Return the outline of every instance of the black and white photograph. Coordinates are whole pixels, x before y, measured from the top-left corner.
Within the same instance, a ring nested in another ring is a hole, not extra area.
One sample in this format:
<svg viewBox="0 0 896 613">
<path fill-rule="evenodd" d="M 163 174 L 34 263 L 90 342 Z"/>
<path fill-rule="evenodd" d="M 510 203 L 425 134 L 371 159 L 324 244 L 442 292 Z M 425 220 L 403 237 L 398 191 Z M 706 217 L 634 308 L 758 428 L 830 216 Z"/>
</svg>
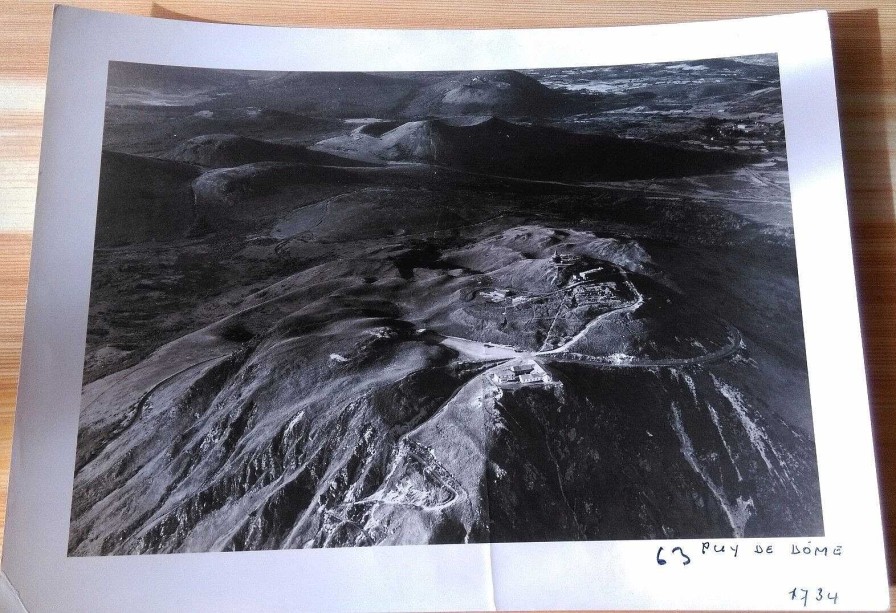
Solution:
<svg viewBox="0 0 896 613">
<path fill-rule="evenodd" d="M 67 555 L 86 556 L 409 545 L 824 536 L 824 529 L 800 298 L 778 60 L 771 54 L 634 65 L 440 72 L 281 72 L 232 70 L 109 62 L 83 377 Z"/>
</svg>

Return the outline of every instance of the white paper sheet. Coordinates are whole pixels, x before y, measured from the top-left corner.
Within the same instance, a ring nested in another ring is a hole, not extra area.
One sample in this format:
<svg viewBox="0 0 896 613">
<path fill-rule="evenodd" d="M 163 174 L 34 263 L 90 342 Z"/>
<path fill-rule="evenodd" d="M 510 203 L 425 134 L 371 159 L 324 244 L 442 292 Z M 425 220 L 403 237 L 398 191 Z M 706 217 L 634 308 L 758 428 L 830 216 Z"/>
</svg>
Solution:
<svg viewBox="0 0 896 613">
<path fill-rule="evenodd" d="M 54 19 L 40 176 L 2 568 L 29 611 L 488 610 L 497 609 L 885 609 L 888 595 L 848 224 L 827 16 L 821 12 L 722 22 L 609 29 L 467 31 L 310 30 L 189 23 L 105 14 L 59 7 Z M 777 53 L 786 135 L 786 151 L 821 505 L 824 533 L 735 539 L 673 538 L 614 541 L 592 540 L 358 547 L 138 555 L 69 556 L 69 530 L 88 314 L 109 61 L 259 71 L 456 71 L 611 66 L 746 56 Z"/>
</svg>

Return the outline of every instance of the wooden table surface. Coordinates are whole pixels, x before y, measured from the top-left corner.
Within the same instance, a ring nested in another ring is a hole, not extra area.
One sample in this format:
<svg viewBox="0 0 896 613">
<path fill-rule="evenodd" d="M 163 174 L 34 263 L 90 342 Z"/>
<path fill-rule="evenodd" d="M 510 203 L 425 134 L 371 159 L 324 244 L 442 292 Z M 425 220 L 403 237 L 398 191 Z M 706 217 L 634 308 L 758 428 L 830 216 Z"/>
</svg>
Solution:
<svg viewBox="0 0 896 613">
<path fill-rule="evenodd" d="M 276 25 L 371 27 L 538 27 L 632 25 L 750 16 L 824 8 L 831 13 L 845 160 L 868 376 L 875 428 L 891 587 L 896 583 L 896 412 L 896 221 L 893 196 L 896 173 L 896 3 L 891 0 L 790 1 L 754 0 L 657 0 L 639 3 L 621 0 L 520 0 L 504 5 L 490 0 L 269 0 L 261 1 L 187 0 L 98 0 L 71 2 L 82 7 L 162 17 Z M 30 243 L 38 169 L 44 87 L 53 3 L 45 0 L 0 0 L 0 257 L 0 527 L 4 518 L 27 280 Z"/>
</svg>

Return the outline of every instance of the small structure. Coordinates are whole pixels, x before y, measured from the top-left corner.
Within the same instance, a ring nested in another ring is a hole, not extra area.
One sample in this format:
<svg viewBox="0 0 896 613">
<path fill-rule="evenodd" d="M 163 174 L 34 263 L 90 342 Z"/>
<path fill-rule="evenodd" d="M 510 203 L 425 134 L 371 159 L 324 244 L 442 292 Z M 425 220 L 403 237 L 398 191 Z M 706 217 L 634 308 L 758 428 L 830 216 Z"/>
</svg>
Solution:
<svg viewBox="0 0 896 613">
<path fill-rule="evenodd" d="M 495 377 L 499 383 L 511 383 L 516 379 L 516 375 L 509 371 L 503 371 L 505 372 L 497 373 Z"/>
<path fill-rule="evenodd" d="M 595 268 L 580 272 L 573 275 L 573 282 L 581 282 L 593 280 L 599 277 L 602 270 L 598 268 Z"/>
<path fill-rule="evenodd" d="M 570 254 L 563 254 L 559 253 L 555 250 L 552 255 L 552 261 L 555 265 L 562 266 L 569 266 L 577 261 L 577 256 Z"/>
<path fill-rule="evenodd" d="M 488 299 L 493 302 L 501 302 L 505 300 L 509 297 L 513 295 L 512 291 L 508 289 L 494 289 L 487 292 L 483 292 L 482 295 Z"/>
<path fill-rule="evenodd" d="M 510 388 L 518 386 L 537 384 L 553 384 L 554 382 L 550 375 L 535 361 L 523 362 L 497 372 L 490 375 L 492 382 L 500 388 Z"/>
</svg>

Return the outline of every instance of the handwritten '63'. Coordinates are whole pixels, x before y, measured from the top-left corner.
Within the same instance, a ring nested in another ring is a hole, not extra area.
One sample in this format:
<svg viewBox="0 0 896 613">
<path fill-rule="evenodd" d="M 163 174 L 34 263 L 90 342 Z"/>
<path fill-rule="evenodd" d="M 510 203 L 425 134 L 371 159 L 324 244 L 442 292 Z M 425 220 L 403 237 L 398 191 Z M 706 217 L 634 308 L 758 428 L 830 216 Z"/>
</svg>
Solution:
<svg viewBox="0 0 896 613">
<path fill-rule="evenodd" d="M 675 546 L 677 547 L 672 548 L 669 557 L 669 561 L 678 561 L 684 566 L 685 566 L 691 563 L 691 558 L 683 551 L 681 547 Z M 658 550 L 656 556 L 657 565 L 664 565 L 668 563 L 663 554 L 665 548 L 661 546 Z"/>
</svg>

